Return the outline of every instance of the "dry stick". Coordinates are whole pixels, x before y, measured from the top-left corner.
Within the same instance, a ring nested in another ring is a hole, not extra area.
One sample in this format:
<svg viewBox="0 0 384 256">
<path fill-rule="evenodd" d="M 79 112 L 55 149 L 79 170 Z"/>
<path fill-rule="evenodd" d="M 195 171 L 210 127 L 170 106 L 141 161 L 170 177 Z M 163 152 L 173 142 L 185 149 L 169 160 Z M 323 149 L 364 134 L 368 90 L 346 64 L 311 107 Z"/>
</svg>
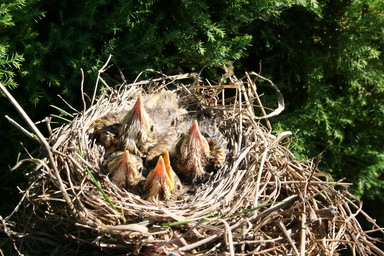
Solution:
<svg viewBox="0 0 384 256">
<path fill-rule="evenodd" d="M 256 193 L 254 202 L 253 207 L 257 207 L 258 205 L 259 194 L 260 186 L 261 182 L 262 174 L 267 157 L 269 149 L 267 140 L 265 141 L 266 145 L 265 149 L 262 155 L 262 158 L 260 163 L 260 167 L 258 172 L 256 189 Z M 254 214 L 257 215 L 258 212 L 256 210 Z"/>
<path fill-rule="evenodd" d="M 249 84 L 253 86 L 250 87 L 252 88 L 256 99 L 263 116 L 265 117 L 266 124 L 270 132 L 271 130 L 272 132 L 272 127 L 270 123 L 268 118 L 267 117 L 267 113 L 266 115 L 265 109 L 261 101 L 256 89 L 256 85 L 253 83 L 252 82 L 248 73 L 249 72 L 246 72 L 246 76 Z M 260 77 L 259 75 L 258 77 Z"/>
<path fill-rule="evenodd" d="M 270 214 L 274 211 L 277 211 L 290 204 L 296 201 L 300 198 L 298 195 L 294 195 L 285 199 L 279 203 L 266 210 L 260 214 L 258 215 L 254 215 L 247 220 L 245 221 L 249 221 L 253 220 L 256 221 Z M 221 236 L 221 234 L 215 234 L 189 245 L 182 247 L 178 248 L 182 251 L 188 251 L 198 247 L 214 240 Z M 242 221 L 230 226 L 230 230 L 233 230 L 237 228 L 241 225 L 242 225 L 244 221 Z"/>
<path fill-rule="evenodd" d="M 344 197 L 348 202 L 350 204 L 357 209 L 359 209 L 359 213 L 360 213 L 374 226 L 379 230 L 380 230 L 383 235 L 384 233 L 384 228 L 382 228 L 378 225 L 374 219 L 373 219 L 357 205 L 347 197 Z M 349 194 L 348 192 L 348 196 L 352 196 Z"/>
<path fill-rule="evenodd" d="M 253 106 L 250 101 L 248 96 L 247 93 L 248 90 L 246 90 L 243 82 L 241 82 L 241 86 L 245 100 L 247 107 L 247 111 L 249 112 L 250 116 L 254 116 L 255 115 L 254 113 Z"/>
<path fill-rule="evenodd" d="M 238 149 L 241 149 L 242 139 L 242 126 L 243 121 L 242 106 L 242 95 L 243 85 L 242 87 L 239 83 L 239 89 L 237 90 L 241 91 L 239 93 L 239 130 L 238 145 Z"/>
<path fill-rule="evenodd" d="M 170 76 L 169 75 L 166 79 L 180 80 L 187 79 L 195 77 L 196 73 L 186 73 L 186 74 Z M 128 85 L 132 87 L 136 86 L 149 84 L 152 82 L 157 82 L 162 81 L 165 79 L 163 78 L 158 78 L 156 79 L 146 80 L 135 82 L 131 84 Z M 195 86 L 194 90 L 196 88 Z"/>
<path fill-rule="evenodd" d="M 24 128 L 14 120 L 7 115 L 5 115 L 5 118 L 18 129 L 29 138 L 35 141 L 35 142 L 39 143 L 39 141 L 34 134 L 30 132 Z"/>
<path fill-rule="evenodd" d="M 279 145 L 278 144 L 278 143 L 285 138 L 291 136 L 292 134 L 292 132 L 290 131 L 287 131 L 280 133 L 276 139 L 271 143 L 270 147 L 273 148 Z"/>
<path fill-rule="evenodd" d="M 75 112 L 78 113 L 79 111 L 70 105 L 62 96 L 58 94 L 57 96 L 71 109 Z"/>
<path fill-rule="evenodd" d="M 199 80 L 203 71 L 208 65 L 204 65 L 206 66 L 203 66 L 199 72 L 200 73 L 191 73 L 195 75 L 195 77 L 194 81 L 190 87 L 191 89 L 195 89 L 196 84 L 200 83 L 199 82 Z"/>
<path fill-rule="evenodd" d="M 39 130 L 32 121 L 27 114 L 14 98 L 8 91 L 4 86 L 4 85 L 0 83 L 0 89 L 2 90 L 6 97 L 15 108 L 37 136 L 40 142 L 47 152 L 50 164 L 54 171 L 55 176 L 57 181 L 53 180 L 57 188 L 59 188 L 62 193 L 65 200 L 68 205 L 70 210 L 74 216 L 77 216 L 78 214 L 69 196 L 66 191 L 65 187 L 62 181 L 57 167 L 54 163 L 53 155 L 50 147 L 44 136 L 43 136 Z"/>
<path fill-rule="evenodd" d="M 94 90 L 93 95 L 91 102 L 91 106 L 92 106 L 96 97 L 97 90 L 100 78 L 100 74 L 105 72 L 108 64 L 112 56 L 113 55 L 109 55 L 109 56 L 106 62 L 103 66 L 98 72 L 97 80 L 96 81 Z"/>
<path fill-rule="evenodd" d="M 50 124 L 51 124 L 51 121 L 52 117 L 47 117 L 46 116 L 45 121 L 49 135 L 50 136 L 52 136 L 53 133 L 52 128 Z"/>
<path fill-rule="evenodd" d="M 84 80 L 85 80 L 84 76 L 84 72 L 82 68 L 80 68 L 82 78 L 81 81 L 81 96 L 83 104 L 83 110 L 85 113 L 86 109 L 86 104 L 84 96 Z"/>
<path fill-rule="evenodd" d="M 300 254 L 301 256 L 305 256 L 306 249 L 305 245 L 306 239 L 306 216 L 305 207 L 305 203 L 303 203 L 304 207 L 303 213 L 302 213 L 301 230 L 301 237 Z"/>
<path fill-rule="evenodd" d="M 294 242 L 288 233 L 287 229 L 286 228 L 281 220 L 280 219 L 277 223 L 277 225 L 280 229 L 294 250 L 297 256 L 298 254 L 299 256 L 299 252 Z"/>
<path fill-rule="evenodd" d="M 278 115 L 284 110 L 285 106 L 284 99 L 282 94 L 278 88 L 271 80 L 264 77 L 254 72 L 249 73 L 252 75 L 254 75 L 270 83 L 270 84 L 275 90 L 278 96 L 278 108 L 276 109 L 272 112 L 267 115 L 260 117 L 254 117 L 257 119 L 265 119 Z M 261 100 L 260 103 L 261 104 Z M 261 106 L 263 105 L 259 105 Z M 259 102 L 259 99 L 258 100 Z"/>
<path fill-rule="evenodd" d="M 226 236 L 224 233 L 225 238 L 226 238 L 225 240 L 228 244 L 230 255 L 233 256 L 235 255 L 233 240 L 232 232 L 230 227 L 227 221 L 218 219 L 220 220 L 219 221 L 223 223 L 225 228 L 225 230 Z"/>
<path fill-rule="evenodd" d="M 303 193 L 304 193 L 303 197 L 302 198 L 302 202 L 303 208 L 301 216 L 302 217 L 301 222 L 301 237 L 300 254 L 301 256 L 305 256 L 306 248 L 306 238 L 307 222 L 307 218 L 306 203 L 310 200 L 308 199 L 307 198 L 308 192 L 308 188 L 309 186 L 314 173 L 315 169 L 311 169 L 314 171 L 311 171 L 310 175 L 306 181 Z"/>
<path fill-rule="evenodd" d="M 32 189 L 35 185 L 37 182 L 39 178 L 38 178 L 32 182 L 31 183 L 29 187 L 25 190 L 24 191 L 25 193 L 23 193 L 22 197 L 19 202 L 14 209 L 4 220 L 7 221 L 18 211 L 25 199 L 26 198 L 29 196 L 29 193 L 26 193 L 28 191 L 32 190 Z M 6 225 L 3 225 L 4 232 L 5 231 L 8 235 L 8 232 L 6 232 Z M 42 163 L 42 165 L 45 165 L 45 163 Z M 8 230 L 12 232 L 14 231 Z M 1 219 L 1 214 L 0 217 Z"/>
<path fill-rule="evenodd" d="M 290 204 L 292 204 L 296 201 L 300 199 L 300 196 L 296 195 L 292 195 L 292 196 L 286 198 L 282 201 L 264 211 L 258 215 L 254 215 L 248 219 L 250 220 L 248 221 L 254 220 L 255 222 L 260 219 L 261 219 L 275 211 L 277 211 Z"/>
<path fill-rule="evenodd" d="M 337 185 L 346 187 L 349 186 L 353 185 L 353 183 L 337 182 L 319 181 L 311 181 L 311 184 L 317 184 L 315 185 L 322 184 L 331 186 L 335 186 Z M 304 183 L 301 181 L 297 181 L 293 180 L 291 181 L 280 181 L 281 184 L 300 184 Z M 272 185 L 276 183 L 274 182 L 268 182 L 267 181 L 268 185 Z"/>
</svg>

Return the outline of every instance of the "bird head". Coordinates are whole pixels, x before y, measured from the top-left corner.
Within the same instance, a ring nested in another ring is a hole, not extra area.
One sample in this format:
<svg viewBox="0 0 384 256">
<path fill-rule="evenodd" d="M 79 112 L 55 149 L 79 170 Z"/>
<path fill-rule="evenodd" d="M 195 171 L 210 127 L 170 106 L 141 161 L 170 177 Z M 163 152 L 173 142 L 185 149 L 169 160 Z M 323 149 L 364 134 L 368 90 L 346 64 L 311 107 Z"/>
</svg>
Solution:
<svg viewBox="0 0 384 256">
<path fill-rule="evenodd" d="M 146 194 L 145 198 L 157 197 L 162 200 L 167 200 L 171 198 L 171 193 L 174 189 L 175 185 L 174 184 L 173 178 L 169 175 L 167 170 L 171 169 L 170 168 L 169 163 L 169 157 L 166 162 L 161 155 L 158 160 L 157 164 L 153 170 L 149 173 L 146 181 L 144 185 L 144 190 Z"/>
<path fill-rule="evenodd" d="M 181 175 L 187 178 L 192 178 L 193 182 L 204 177 L 206 172 L 206 168 L 211 158 L 211 153 L 210 146 L 207 140 L 201 133 L 199 129 L 197 120 L 194 120 L 191 128 L 189 132 L 182 141 L 179 151 L 178 165 L 178 169 Z"/>
<path fill-rule="evenodd" d="M 122 124 L 120 128 L 120 139 L 122 143 L 124 149 L 127 149 L 136 153 L 134 149 L 136 147 L 141 151 L 146 151 L 149 147 L 153 146 L 154 142 L 156 139 L 156 131 L 152 120 L 145 109 L 143 104 L 143 100 L 141 95 L 139 95 L 135 104 L 131 110 L 126 115 L 123 120 Z"/>
<path fill-rule="evenodd" d="M 208 158 L 210 155 L 210 148 L 208 143 L 206 139 L 201 133 L 199 129 L 197 120 L 194 120 L 191 128 L 188 135 L 184 138 L 181 145 L 180 150 L 182 157 L 188 159 L 192 157 L 196 156 L 204 158 Z"/>
<path fill-rule="evenodd" d="M 135 104 L 132 110 L 128 113 L 126 118 L 125 118 L 124 122 L 131 126 L 137 127 L 137 131 L 141 131 L 142 133 L 146 133 L 153 132 L 154 126 L 152 121 L 144 107 L 143 102 L 143 100 L 141 94 L 140 94 L 137 99 Z"/>
<path fill-rule="evenodd" d="M 128 182 L 128 185 L 132 185 L 136 183 L 140 176 L 139 170 L 137 170 L 141 167 L 139 163 L 135 163 L 135 159 L 129 154 L 128 150 L 125 150 L 125 151 L 112 154 L 107 164 L 108 170 L 113 174 L 118 173 L 125 174 L 121 176 L 126 178 Z"/>
</svg>

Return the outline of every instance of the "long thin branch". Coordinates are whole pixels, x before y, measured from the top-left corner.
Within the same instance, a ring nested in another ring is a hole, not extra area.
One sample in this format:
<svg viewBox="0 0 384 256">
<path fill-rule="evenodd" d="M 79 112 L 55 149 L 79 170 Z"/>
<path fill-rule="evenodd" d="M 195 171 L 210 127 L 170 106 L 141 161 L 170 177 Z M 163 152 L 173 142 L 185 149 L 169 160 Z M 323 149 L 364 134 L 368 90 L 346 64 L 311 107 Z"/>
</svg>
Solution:
<svg viewBox="0 0 384 256">
<path fill-rule="evenodd" d="M 6 97 L 19 113 L 21 116 L 36 135 L 40 142 L 47 152 L 51 168 L 54 170 L 54 174 L 56 178 L 55 184 L 61 191 L 67 204 L 68 204 L 69 208 L 76 217 L 77 212 L 72 202 L 67 193 L 64 185 L 62 181 L 57 167 L 54 160 L 51 148 L 43 135 L 36 126 L 24 110 L 19 104 L 16 100 L 9 92 L 4 85 L 0 83 L 0 88 Z"/>
<path fill-rule="evenodd" d="M 5 115 L 5 118 L 18 129 L 29 138 L 39 143 L 39 141 L 34 134 L 30 132 L 19 124 L 14 120 L 7 115 Z"/>
</svg>

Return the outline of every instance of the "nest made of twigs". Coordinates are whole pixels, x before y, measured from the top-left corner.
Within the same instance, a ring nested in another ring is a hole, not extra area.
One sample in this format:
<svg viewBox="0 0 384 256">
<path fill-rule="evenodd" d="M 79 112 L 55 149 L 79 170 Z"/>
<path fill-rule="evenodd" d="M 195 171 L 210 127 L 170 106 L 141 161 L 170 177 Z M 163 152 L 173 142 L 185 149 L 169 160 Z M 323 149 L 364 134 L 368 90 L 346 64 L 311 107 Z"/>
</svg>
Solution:
<svg viewBox="0 0 384 256">
<path fill-rule="evenodd" d="M 53 130 L 49 140 L 48 155 L 44 148 L 44 157 L 28 159 L 36 163 L 36 168 L 30 172 L 30 186 L 24 193 L 23 201 L 3 223 L 8 235 L 14 240 L 15 248 L 21 252 L 51 252 L 56 249 L 58 253 L 88 254 L 93 250 L 110 254 L 126 253 L 150 255 L 171 254 L 182 254 L 279 255 L 335 255 L 338 251 L 347 247 L 358 254 L 383 253 L 373 244 L 374 240 L 363 231 L 355 217 L 361 210 L 361 205 L 346 189 L 347 183 L 328 181 L 330 177 L 319 170 L 313 161 L 297 161 L 282 143 L 290 133 L 286 132 L 274 137 L 267 118 L 281 112 L 284 106 L 280 92 L 272 82 L 255 73 L 250 73 L 239 79 L 233 74 L 227 74 L 216 84 L 212 84 L 195 74 L 154 77 L 150 80 L 136 81 L 130 84 L 124 84 L 114 89 L 105 84 L 105 91 L 85 110 L 77 113 L 72 122 Z M 210 177 L 208 181 L 196 185 L 195 192 L 179 199 L 167 201 L 145 200 L 139 196 L 117 188 L 102 167 L 104 148 L 94 141 L 92 125 L 95 120 L 109 112 L 129 108 L 139 93 L 146 95 L 163 89 L 175 91 L 179 98 L 179 104 L 190 112 L 202 113 L 212 119 L 219 120 L 218 127 L 228 141 L 228 152 L 225 165 Z M 256 86 L 257 79 L 265 81 L 275 89 L 280 107 L 268 114 L 261 103 Z M 261 124 L 259 120 L 266 120 L 267 127 Z M 364 214 L 368 221 L 375 225 L 374 221 Z M 259 118 L 256 111 L 261 113 Z"/>
</svg>

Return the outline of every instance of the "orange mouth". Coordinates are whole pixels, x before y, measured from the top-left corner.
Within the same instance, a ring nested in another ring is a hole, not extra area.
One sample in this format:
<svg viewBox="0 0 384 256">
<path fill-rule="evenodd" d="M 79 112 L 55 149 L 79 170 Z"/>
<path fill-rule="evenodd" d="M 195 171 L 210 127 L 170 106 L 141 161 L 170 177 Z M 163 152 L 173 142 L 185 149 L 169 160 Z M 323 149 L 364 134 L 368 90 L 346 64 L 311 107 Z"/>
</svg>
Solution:
<svg viewBox="0 0 384 256">
<path fill-rule="evenodd" d="M 164 162 L 164 160 L 162 156 L 160 156 L 158 160 L 157 164 L 153 170 L 148 176 L 147 179 L 152 180 L 158 180 L 162 187 L 167 186 L 171 189 L 169 190 L 173 189 L 174 185 L 167 172 L 167 168 L 169 168 L 169 164 Z"/>
<path fill-rule="evenodd" d="M 167 150 L 164 154 L 164 161 L 165 165 L 166 173 L 170 181 L 169 187 L 170 185 L 170 191 L 173 191 L 174 189 L 175 184 L 173 175 L 171 169 L 170 160 L 168 151 Z"/>
</svg>

